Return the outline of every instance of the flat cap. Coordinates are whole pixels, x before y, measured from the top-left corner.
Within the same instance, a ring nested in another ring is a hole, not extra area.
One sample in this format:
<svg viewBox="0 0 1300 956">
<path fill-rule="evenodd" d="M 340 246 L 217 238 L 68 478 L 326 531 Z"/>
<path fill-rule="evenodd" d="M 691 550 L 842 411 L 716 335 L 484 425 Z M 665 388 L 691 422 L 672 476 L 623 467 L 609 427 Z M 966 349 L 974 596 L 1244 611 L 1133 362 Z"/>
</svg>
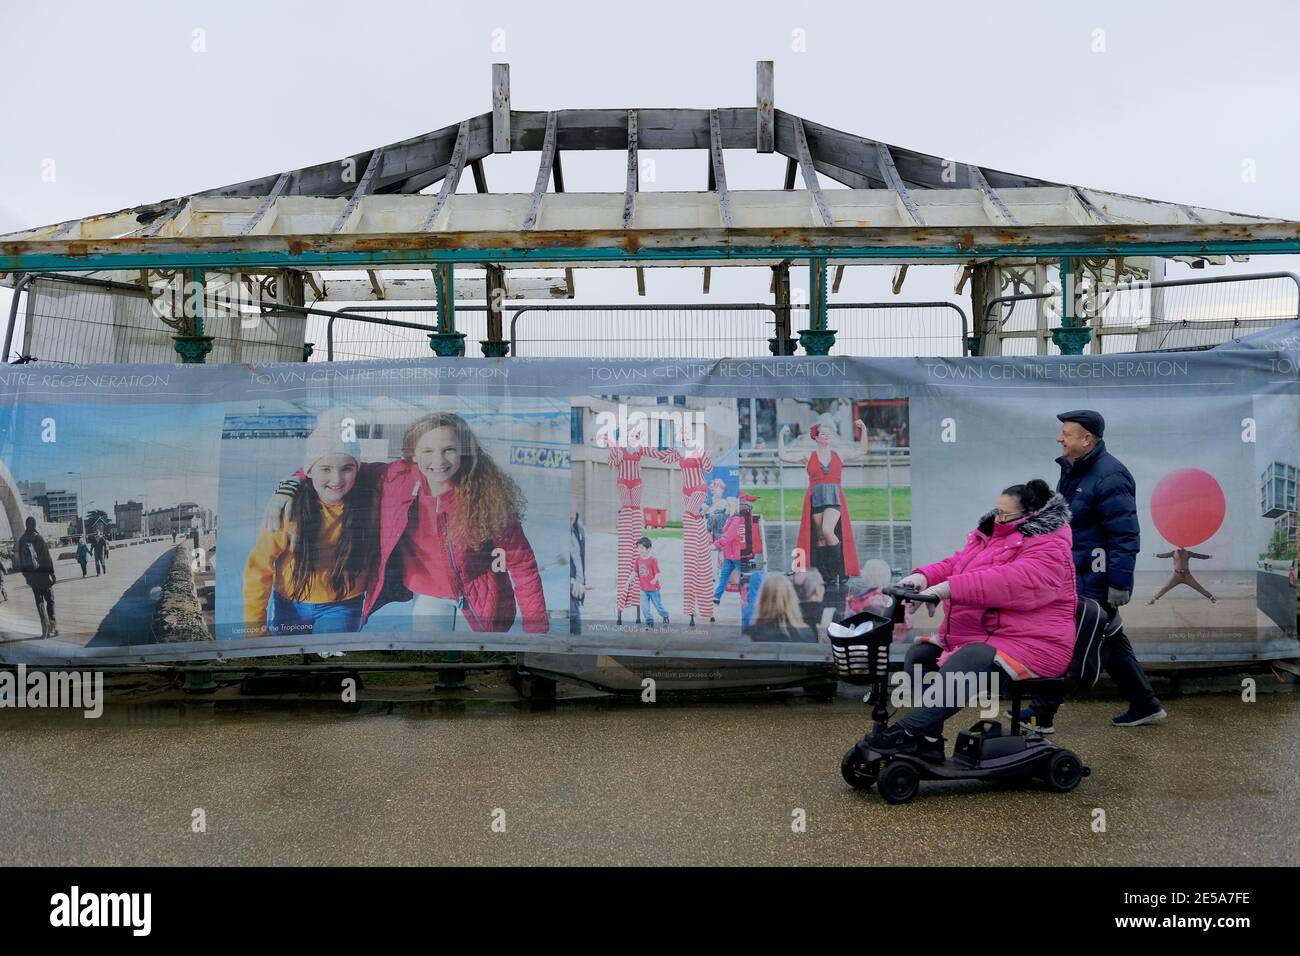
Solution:
<svg viewBox="0 0 1300 956">
<path fill-rule="evenodd" d="M 1105 425 L 1104 417 L 1097 411 L 1085 409 L 1062 412 L 1055 416 L 1062 422 L 1074 422 L 1079 424 L 1086 430 L 1099 438 L 1103 437 Z"/>
</svg>

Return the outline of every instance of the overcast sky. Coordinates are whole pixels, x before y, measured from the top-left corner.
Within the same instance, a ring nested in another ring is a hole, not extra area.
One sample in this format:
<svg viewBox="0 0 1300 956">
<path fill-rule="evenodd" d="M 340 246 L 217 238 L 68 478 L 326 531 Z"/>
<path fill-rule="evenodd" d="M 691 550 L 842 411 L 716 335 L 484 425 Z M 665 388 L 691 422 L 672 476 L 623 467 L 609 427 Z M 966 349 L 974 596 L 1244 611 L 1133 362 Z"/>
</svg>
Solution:
<svg viewBox="0 0 1300 956">
<path fill-rule="evenodd" d="M 336 158 L 443 126 L 490 109 L 490 63 L 510 62 L 514 109 L 753 106 L 755 60 L 774 59 L 777 107 L 837 128 L 951 158 L 1063 182 L 1234 211 L 1300 219 L 1300 56 L 1300 6 L 1286 2 L 890 3 L 825 4 L 657 2 L 653 4 L 479 2 L 223 3 L 115 2 L 8 5 L 0 10 L 0 77 L 7 92 L 0 166 L 0 233 L 109 211 Z M 564 155 L 568 190 L 622 191 L 626 158 L 612 152 Z M 728 150 L 727 171 L 731 188 L 780 188 L 785 159 Z M 657 190 L 704 189 L 705 153 L 658 153 Z M 492 191 L 531 191 L 538 154 L 522 153 L 484 161 Z M 766 300 L 766 271 L 714 270 L 712 302 Z M 579 274 L 581 302 L 634 300 L 635 276 L 629 271 Z M 649 293 L 660 301 L 701 300 L 699 270 L 651 273 Z M 849 270 L 839 299 L 889 299 L 888 269 Z M 901 300 L 950 295 L 953 266 L 912 271 Z M 1238 269 L 1297 268 L 1293 260 L 1273 256 Z M 41 179 L 52 159 L 55 182 Z"/>
</svg>

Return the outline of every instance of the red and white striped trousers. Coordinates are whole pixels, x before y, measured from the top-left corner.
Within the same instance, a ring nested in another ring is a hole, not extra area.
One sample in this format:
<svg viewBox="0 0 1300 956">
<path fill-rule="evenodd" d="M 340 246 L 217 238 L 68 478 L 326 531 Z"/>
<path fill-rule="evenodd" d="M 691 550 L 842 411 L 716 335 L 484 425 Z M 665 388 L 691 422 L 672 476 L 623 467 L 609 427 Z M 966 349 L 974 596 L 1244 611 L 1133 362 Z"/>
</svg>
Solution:
<svg viewBox="0 0 1300 956">
<path fill-rule="evenodd" d="M 697 614 L 705 618 L 713 614 L 712 596 L 714 588 L 714 551 L 707 524 L 700 511 L 706 499 L 706 490 L 701 486 L 683 491 L 683 606 L 685 615 Z"/>
</svg>

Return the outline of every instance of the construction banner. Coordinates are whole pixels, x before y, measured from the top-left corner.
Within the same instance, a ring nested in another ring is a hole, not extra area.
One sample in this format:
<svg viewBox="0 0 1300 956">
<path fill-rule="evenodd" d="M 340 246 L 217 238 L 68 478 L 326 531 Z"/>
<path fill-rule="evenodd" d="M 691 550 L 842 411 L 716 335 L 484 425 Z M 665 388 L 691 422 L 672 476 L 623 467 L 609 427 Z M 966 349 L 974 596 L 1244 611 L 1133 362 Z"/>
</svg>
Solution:
<svg viewBox="0 0 1300 956">
<path fill-rule="evenodd" d="M 829 622 L 888 601 L 880 589 L 963 549 L 1004 490 L 1040 478 L 1072 495 L 1075 572 L 1104 599 L 1122 595 L 1126 631 L 1143 661 L 1227 662 L 1296 656 L 1297 471 L 1300 466 L 1299 336 L 1293 323 L 1260 340 L 1197 352 L 1019 358 L 881 359 L 823 356 L 733 360 L 437 359 L 303 365 L 0 366 L 0 569 L 0 660 L 10 663 L 131 663 L 380 649 L 445 649 L 826 662 Z M 1100 452 L 1131 477 L 1131 495 L 1079 490 L 1060 413 L 1080 412 Z M 945 612 L 915 611 L 894 634 L 899 643 L 941 631 Z M 995 631 L 998 607 L 976 618 Z"/>
</svg>

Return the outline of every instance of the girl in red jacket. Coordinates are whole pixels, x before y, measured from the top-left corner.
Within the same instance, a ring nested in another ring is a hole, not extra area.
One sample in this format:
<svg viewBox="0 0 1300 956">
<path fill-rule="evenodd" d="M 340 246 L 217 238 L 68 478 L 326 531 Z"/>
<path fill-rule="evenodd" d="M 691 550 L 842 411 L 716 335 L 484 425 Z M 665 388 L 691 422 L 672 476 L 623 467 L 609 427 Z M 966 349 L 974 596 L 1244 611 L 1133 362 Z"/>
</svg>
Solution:
<svg viewBox="0 0 1300 956">
<path fill-rule="evenodd" d="M 413 421 L 404 434 L 402 458 L 392 462 L 362 464 L 363 475 L 376 481 L 379 505 L 379 554 L 375 583 L 365 594 L 362 627 L 376 609 L 392 601 L 414 601 L 413 615 L 432 620 L 436 630 L 453 630 L 461 617 L 476 632 L 506 633 L 521 613 L 524 632 L 545 634 L 549 625 L 537 560 L 521 526 L 526 500 L 517 485 L 484 450 L 464 419 L 452 413 L 438 412 Z"/>
</svg>

